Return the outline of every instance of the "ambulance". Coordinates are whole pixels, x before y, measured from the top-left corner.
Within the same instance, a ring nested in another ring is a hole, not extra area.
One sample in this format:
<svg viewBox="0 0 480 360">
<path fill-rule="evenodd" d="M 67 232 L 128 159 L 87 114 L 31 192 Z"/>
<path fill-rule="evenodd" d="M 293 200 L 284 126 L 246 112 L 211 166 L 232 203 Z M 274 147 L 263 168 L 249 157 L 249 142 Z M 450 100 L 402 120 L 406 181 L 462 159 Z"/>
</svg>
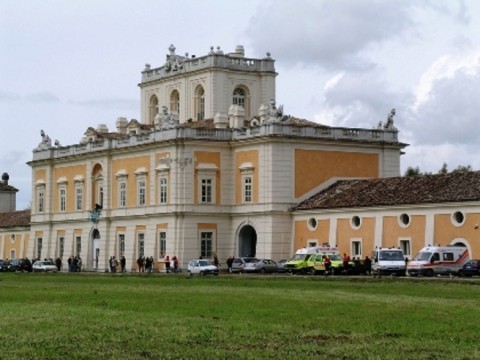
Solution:
<svg viewBox="0 0 480 360">
<path fill-rule="evenodd" d="M 406 265 L 404 253 L 401 249 L 393 248 L 385 248 L 377 247 L 372 251 L 371 264 L 371 269 L 374 276 L 388 275 L 405 276 L 406 274 Z"/>
<path fill-rule="evenodd" d="M 339 253 L 337 247 L 325 246 L 315 246 L 311 247 L 302 248 L 296 251 L 295 255 L 286 262 L 285 267 L 285 271 L 295 274 L 295 273 L 308 274 L 314 274 L 316 271 L 314 264 L 320 262 L 323 255 L 338 255 Z"/>
<path fill-rule="evenodd" d="M 462 246 L 428 246 L 421 249 L 419 253 L 409 262 L 407 269 L 409 275 L 414 276 L 422 275 L 424 276 L 447 275 L 451 274 L 456 275 L 466 262 L 470 260 L 470 256 L 467 248 Z"/>
</svg>

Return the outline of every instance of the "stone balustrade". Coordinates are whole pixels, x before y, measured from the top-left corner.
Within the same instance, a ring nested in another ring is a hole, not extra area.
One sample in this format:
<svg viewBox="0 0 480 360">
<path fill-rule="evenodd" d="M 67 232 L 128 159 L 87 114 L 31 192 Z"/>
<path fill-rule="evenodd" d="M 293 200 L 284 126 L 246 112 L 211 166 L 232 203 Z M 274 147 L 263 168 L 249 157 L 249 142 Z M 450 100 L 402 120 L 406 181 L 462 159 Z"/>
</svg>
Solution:
<svg viewBox="0 0 480 360">
<path fill-rule="evenodd" d="M 218 141 L 234 141 L 265 137 L 277 137 L 319 139 L 317 140 L 368 142 L 392 144 L 398 144 L 398 130 L 363 129 L 332 127 L 310 126 L 297 126 L 279 123 L 271 123 L 258 126 L 240 129 L 195 128 L 179 127 L 163 130 L 159 130 L 144 134 L 136 135 L 129 135 L 112 139 L 100 139 L 96 141 L 68 146 L 62 146 L 33 151 L 33 161 L 74 156 L 90 153 L 145 145 L 178 139 L 184 139 Z"/>
</svg>

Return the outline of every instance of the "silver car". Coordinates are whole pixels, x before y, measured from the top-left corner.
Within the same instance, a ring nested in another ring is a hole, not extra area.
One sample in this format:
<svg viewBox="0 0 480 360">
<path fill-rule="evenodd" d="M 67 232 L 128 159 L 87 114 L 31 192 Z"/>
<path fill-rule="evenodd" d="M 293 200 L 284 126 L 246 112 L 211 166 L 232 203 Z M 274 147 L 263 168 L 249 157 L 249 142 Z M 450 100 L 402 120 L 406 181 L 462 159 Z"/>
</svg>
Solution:
<svg viewBox="0 0 480 360">
<path fill-rule="evenodd" d="M 209 260 L 203 259 L 199 259 L 195 260 L 190 260 L 187 267 L 189 275 L 192 276 L 196 274 L 201 276 L 210 274 L 218 276 L 217 275 L 219 274 L 219 270 L 217 266 L 213 265 Z"/>
<path fill-rule="evenodd" d="M 232 273 L 236 272 L 241 273 L 243 272 L 246 265 L 247 264 L 254 261 L 258 260 L 257 258 L 253 257 L 236 257 L 238 258 L 234 258 L 230 272 L 231 271 Z"/>
<path fill-rule="evenodd" d="M 244 272 L 271 273 L 273 273 L 278 271 L 278 267 L 276 262 L 271 259 L 256 259 L 247 263 L 246 263 L 243 269 Z"/>
<path fill-rule="evenodd" d="M 33 264 L 32 268 L 34 272 L 57 272 L 58 269 L 57 268 L 55 264 L 54 264 L 50 261 L 39 261 L 41 260 L 37 261 Z"/>
</svg>

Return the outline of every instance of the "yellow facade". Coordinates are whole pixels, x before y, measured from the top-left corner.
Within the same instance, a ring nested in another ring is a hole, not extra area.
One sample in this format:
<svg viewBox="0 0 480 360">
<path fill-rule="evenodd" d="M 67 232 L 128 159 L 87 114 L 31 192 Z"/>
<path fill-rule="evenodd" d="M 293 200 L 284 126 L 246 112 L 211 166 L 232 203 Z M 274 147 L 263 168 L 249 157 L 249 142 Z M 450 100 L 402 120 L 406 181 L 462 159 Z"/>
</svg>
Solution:
<svg viewBox="0 0 480 360">
<path fill-rule="evenodd" d="M 200 180 L 199 168 L 200 168 L 204 165 L 211 167 L 206 171 L 210 172 L 214 172 L 215 184 L 215 195 L 214 204 L 220 204 L 222 199 L 221 194 L 221 171 L 220 152 L 198 151 L 194 151 L 194 157 L 195 161 L 194 163 L 196 171 L 194 177 L 194 184 L 199 184 Z M 194 198 L 195 204 L 200 204 L 200 186 L 194 186 Z"/>
<path fill-rule="evenodd" d="M 236 180 L 236 184 L 242 184 L 242 165 L 246 164 L 247 166 L 251 166 L 252 170 L 250 175 L 253 176 L 253 184 L 259 184 L 259 155 L 258 150 L 250 150 L 246 151 L 239 151 L 235 153 L 235 162 Z M 242 202 L 243 194 L 241 186 L 236 186 L 235 199 L 236 204 L 241 204 Z M 258 197 L 259 193 L 258 186 L 253 186 L 252 191 L 252 203 L 258 203 Z"/>
<path fill-rule="evenodd" d="M 379 163 L 378 154 L 370 153 L 350 152 L 313 150 L 295 149 L 295 196 L 298 198 L 327 181 L 335 177 L 346 178 L 350 177 L 357 178 L 379 177 Z"/>
</svg>

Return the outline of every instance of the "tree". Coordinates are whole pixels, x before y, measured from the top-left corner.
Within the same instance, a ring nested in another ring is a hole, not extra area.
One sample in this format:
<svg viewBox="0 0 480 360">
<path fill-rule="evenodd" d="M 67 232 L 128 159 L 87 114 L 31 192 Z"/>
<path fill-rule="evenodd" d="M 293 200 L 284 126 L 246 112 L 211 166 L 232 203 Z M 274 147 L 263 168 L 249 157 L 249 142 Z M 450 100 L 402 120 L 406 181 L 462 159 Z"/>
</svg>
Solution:
<svg viewBox="0 0 480 360">
<path fill-rule="evenodd" d="M 444 162 L 441 168 L 438 172 L 438 174 L 447 174 L 448 172 L 448 168 L 446 163 Z"/>
<path fill-rule="evenodd" d="M 469 165 L 465 166 L 461 165 L 459 165 L 456 169 L 451 172 L 472 172 L 473 170 L 471 166 Z"/>
<path fill-rule="evenodd" d="M 404 176 L 417 176 L 422 175 L 418 166 L 417 166 L 414 168 L 410 166 L 406 169 Z"/>
</svg>

